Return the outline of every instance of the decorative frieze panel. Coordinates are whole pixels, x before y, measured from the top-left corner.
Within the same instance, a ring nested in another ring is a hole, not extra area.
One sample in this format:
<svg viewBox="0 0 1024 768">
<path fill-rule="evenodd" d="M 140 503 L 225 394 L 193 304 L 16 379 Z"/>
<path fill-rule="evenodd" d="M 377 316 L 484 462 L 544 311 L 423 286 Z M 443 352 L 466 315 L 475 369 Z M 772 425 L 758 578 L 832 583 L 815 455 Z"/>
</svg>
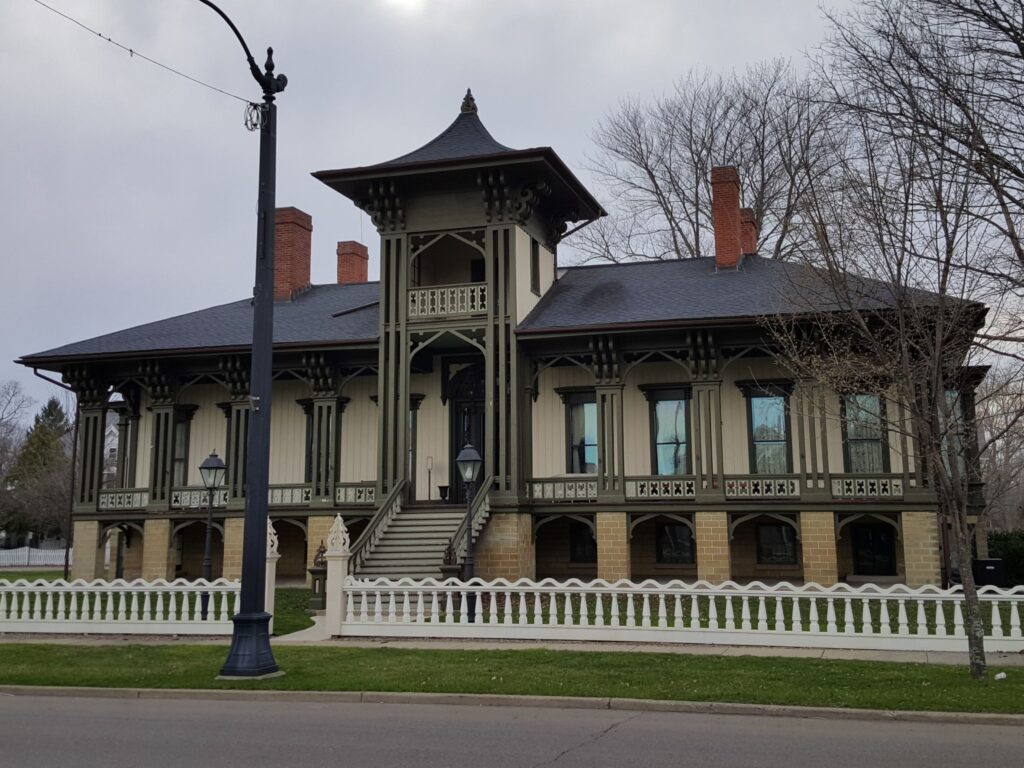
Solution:
<svg viewBox="0 0 1024 768">
<path fill-rule="evenodd" d="M 837 498 L 902 498 L 904 494 L 904 486 L 902 477 L 894 476 L 849 476 L 832 479 L 832 497 Z"/>
<path fill-rule="evenodd" d="M 338 484 L 335 489 L 335 504 L 375 504 L 376 500 L 375 483 L 359 483 L 357 484 Z"/>
<path fill-rule="evenodd" d="M 410 319 L 419 318 L 439 318 L 457 315 L 480 314 L 487 311 L 487 285 L 482 283 L 474 283 L 409 289 L 408 294 L 408 315 Z"/>
<path fill-rule="evenodd" d="M 305 505 L 310 503 L 312 496 L 312 490 L 309 484 L 302 485 L 293 485 L 271 486 L 269 490 L 269 504 L 273 506 L 276 505 Z"/>
<path fill-rule="evenodd" d="M 725 478 L 725 497 L 730 498 L 798 498 L 800 494 L 800 487 L 799 480 L 794 477 L 779 477 L 750 475 L 748 476 L 734 476 Z"/>
<path fill-rule="evenodd" d="M 118 490 L 103 490 L 99 492 L 98 507 L 99 511 L 110 511 L 143 509 L 147 507 L 149 502 L 149 489 L 120 489 Z"/>
<path fill-rule="evenodd" d="M 696 481 L 694 477 L 648 477 L 644 478 L 627 478 L 625 486 L 627 500 L 689 499 L 694 498 L 696 491 Z"/>
<path fill-rule="evenodd" d="M 578 480 L 564 479 L 545 479 L 543 480 L 532 480 L 529 485 L 531 498 L 539 501 L 562 502 L 589 501 L 597 500 L 597 479 Z"/>
<path fill-rule="evenodd" d="M 174 488 L 171 492 L 170 509 L 193 509 L 206 508 L 208 501 L 208 490 L 203 487 L 188 487 L 184 488 Z M 225 487 L 214 491 L 214 508 L 227 506 L 228 491 Z"/>
</svg>

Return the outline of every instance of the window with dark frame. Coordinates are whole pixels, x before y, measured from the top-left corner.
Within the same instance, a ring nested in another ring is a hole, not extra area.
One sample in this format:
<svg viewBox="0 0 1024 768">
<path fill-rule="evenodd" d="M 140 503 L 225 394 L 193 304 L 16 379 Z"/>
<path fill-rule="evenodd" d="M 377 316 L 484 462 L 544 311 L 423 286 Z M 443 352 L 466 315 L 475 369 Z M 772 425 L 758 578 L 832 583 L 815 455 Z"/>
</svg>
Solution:
<svg viewBox="0 0 1024 768">
<path fill-rule="evenodd" d="M 661 564 L 677 564 L 686 565 L 695 563 L 695 543 L 691 529 L 688 525 L 681 523 L 659 523 L 656 527 L 656 563 Z"/>
<path fill-rule="evenodd" d="M 597 450 L 598 446 L 596 396 L 593 390 L 575 391 L 561 390 L 559 393 L 566 407 L 566 444 L 567 448 L 566 471 L 573 474 L 595 474 L 597 470 Z"/>
<path fill-rule="evenodd" d="M 189 450 L 192 417 L 197 409 L 195 406 L 185 406 L 175 409 L 174 416 L 171 473 L 172 487 L 184 487 L 188 485 Z"/>
<path fill-rule="evenodd" d="M 569 524 L 570 552 L 570 563 L 583 564 L 597 563 L 597 543 L 592 530 L 588 524 L 573 519 Z"/>
<path fill-rule="evenodd" d="M 889 452 L 886 437 L 885 403 L 879 395 L 866 393 L 849 393 L 841 396 L 844 461 L 847 473 L 889 473 Z"/>
<path fill-rule="evenodd" d="M 750 472 L 754 474 L 786 474 L 792 472 L 792 456 L 789 417 L 789 403 L 790 383 L 759 383 L 742 382 L 737 383 L 746 398 L 747 412 Z"/>
<path fill-rule="evenodd" d="M 530 281 L 531 291 L 538 296 L 540 295 L 540 252 L 538 240 L 531 238 L 530 269 Z"/>
<path fill-rule="evenodd" d="M 797 564 L 797 554 L 796 531 L 792 526 L 784 523 L 761 523 L 756 526 L 757 550 L 757 564 L 762 565 L 790 565 Z"/>
<path fill-rule="evenodd" d="M 691 463 L 689 445 L 690 389 L 686 387 L 642 386 L 642 390 L 649 403 L 651 444 L 651 458 L 652 472 L 658 476 L 686 475 L 691 473 Z"/>
</svg>

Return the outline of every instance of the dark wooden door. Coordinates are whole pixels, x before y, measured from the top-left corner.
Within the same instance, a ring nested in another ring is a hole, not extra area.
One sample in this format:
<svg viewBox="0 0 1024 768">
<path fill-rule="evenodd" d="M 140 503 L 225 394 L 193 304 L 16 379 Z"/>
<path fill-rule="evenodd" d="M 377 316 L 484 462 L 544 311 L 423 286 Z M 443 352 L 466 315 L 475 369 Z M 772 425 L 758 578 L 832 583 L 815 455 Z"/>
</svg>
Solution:
<svg viewBox="0 0 1024 768">
<path fill-rule="evenodd" d="M 484 368 L 482 364 L 466 367 L 454 377 L 450 389 L 450 409 L 451 415 L 450 438 L 450 481 L 449 500 L 453 503 L 466 504 L 465 487 L 454 460 L 467 443 L 473 445 L 483 458 L 485 454 L 485 421 L 486 409 L 484 395 Z"/>
</svg>

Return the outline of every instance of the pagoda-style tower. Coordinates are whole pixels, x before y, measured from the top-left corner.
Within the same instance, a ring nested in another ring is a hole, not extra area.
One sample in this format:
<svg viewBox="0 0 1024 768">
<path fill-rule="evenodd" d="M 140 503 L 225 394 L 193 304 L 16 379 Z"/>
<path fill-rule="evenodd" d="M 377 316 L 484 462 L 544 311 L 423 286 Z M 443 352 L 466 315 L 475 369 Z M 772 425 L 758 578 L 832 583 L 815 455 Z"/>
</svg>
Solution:
<svg viewBox="0 0 1024 768">
<path fill-rule="evenodd" d="M 440 394 L 450 413 L 444 459 L 449 471 L 433 482 L 447 482 L 454 467 L 453 457 L 467 440 L 473 442 L 485 459 L 482 478 L 492 477 L 495 496 L 520 497 L 529 473 L 529 420 L 523 416 L 531 382 L 513 330 L 555 280 L 557 244 L 573 222 L 589 223 L 606 213 L 550 147 L 514 150 L 497 142 L 482 124 L 473 95 L 467 90 L 459 115 L 441 134 L 414 152 L 374 165 L 318 172 L 313 175 L 345 196 L 370 215 L 381 237 L 379 374 L 378 379 L 379 432 L 378 499 L 418 470 L 412 426 L 419 393 L 410 387 L 410 375 L 426 372 L 440 376 Z M 461 501 L 461 484 L 452 482 L 450 499 Z"/>
</svg>

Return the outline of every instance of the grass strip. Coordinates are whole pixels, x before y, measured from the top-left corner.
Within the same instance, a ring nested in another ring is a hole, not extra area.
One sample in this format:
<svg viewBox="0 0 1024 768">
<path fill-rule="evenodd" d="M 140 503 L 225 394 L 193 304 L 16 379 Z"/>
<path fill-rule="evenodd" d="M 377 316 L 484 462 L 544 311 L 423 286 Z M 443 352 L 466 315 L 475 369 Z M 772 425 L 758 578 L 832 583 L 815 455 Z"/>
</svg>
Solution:
<svg viewBox="0 0 1024 768">
<path fill-rule="evenodd" d="M 0 645 L 0 684 L 118 687 L 289 690 L 425 692 L 615 697 L 905 710 L 1024 713 L 1024 671 L 1009 668 L 1006 681 L 970 681 L 965 667 L 881 662 L 542 650 L 465 650 L 369 648 L 276 647 L 274 653 L 286 676 L 269 680 L 239 683 L 214 680 L 227 654 L 225 645 L 77 646 L 21 643 Z"/>
</svg>

